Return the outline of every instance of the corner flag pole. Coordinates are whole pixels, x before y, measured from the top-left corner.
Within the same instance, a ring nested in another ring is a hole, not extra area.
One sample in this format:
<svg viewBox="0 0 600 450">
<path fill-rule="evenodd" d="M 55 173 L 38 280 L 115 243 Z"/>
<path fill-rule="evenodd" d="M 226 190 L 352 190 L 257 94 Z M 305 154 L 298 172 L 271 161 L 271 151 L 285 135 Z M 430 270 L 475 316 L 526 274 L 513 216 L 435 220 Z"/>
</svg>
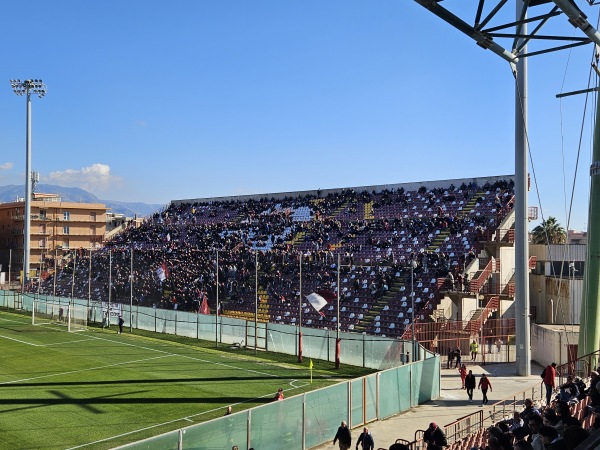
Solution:
<svg viewBox="0 0 600 450">
<path fill-rule="evenodd" d="M 313 363 L 311 358 L 309 363 L 310 377 L 310 382 L 312 385 L 313 377 Z"/>
</svg>

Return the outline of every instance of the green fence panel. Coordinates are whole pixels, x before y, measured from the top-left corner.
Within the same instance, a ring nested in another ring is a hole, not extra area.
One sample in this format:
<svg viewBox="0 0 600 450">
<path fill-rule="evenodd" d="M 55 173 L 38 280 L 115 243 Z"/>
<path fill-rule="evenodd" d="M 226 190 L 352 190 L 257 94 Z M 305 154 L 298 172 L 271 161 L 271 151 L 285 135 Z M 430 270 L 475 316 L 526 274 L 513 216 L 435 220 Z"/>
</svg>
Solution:
<svg viewBox="0 0 600 450">
<path fill-rule="evenodd" d="M 363 378 L 358 379 L 351 381 L 351 422 L 349 422 L 350 428 L 354 428 L 363 424 L 364 423 L 364 417 L 363 398 L 364 393 Z"/>
<path fill-rule="evenodd" d="M 183 336 L 191 338 L 197 338 L 198 332 L 198 328 L 199 316 L 197 313 L 183 312 L 178 312 L 177 315 L 176 330 L 178 336 Z M 213 333 L 212 339 L 214 340 L 215 337 Z"/>
<path fill-rule="evenodd" d="M 307 393 L 306 398 L 305 431 L 305 440 L 306 448 L 311 448 L 320 444 L 329 439 L 333 440 L 337 430 L 342 420 L 348 422 L 348 383 L 342 383 L 327 388 Z"/>
<path fill-rule="evenodd" d="M 372 421 L 377 419 L 377 374 L 373 374 L 366 377 L 365 378 L 366 383 L 364 396 L 365 394 L 365 423 Z"/>
<path fill-rule="evenodd" d="M 194 319 L 190 319 L 190 322 L 194 322 L 194 324 L 197 328 L 196 332 L 199 339 L 211 341 L 215 341 L 217 339 L 218 335 L 216 331 L 217 327 L 215 320 L 215 316 L 199 314 L 189 313 L 192 318 Z M 219 323 L 223 319 L 219 316 Z"/>
<path fill-rule="evenodd" d="M 155 315 L 156 309 L 148 308 L 138 308 L 136 320 L 139 329 L 150 331 L 158 331 L 157 321 Z"/>
<path fill-rule="evenodd" d="M 123 447 L 132 450 L 178 450 L 179 436 L 179 430 L 167 433 L 142 441 L 137 442 Z"/>
<path fill-rule="evenodd" d="M 341 339 L 342 337 L 340 363 L 360 367 L 364 366 L 364 339 L 362 334 L 341 333 Z"/>
<path fill-rule="evenodd" d="M 422 361 L 418 366 L 421 370 L 421 374 L 418 395 L 418 404 L 420 404 L 430 400 L 439 398 L 441 393 L 440 380 L 440 354 Z"/>
<path fill-rule="evenodd" d="M 256 408 L 252 410 L 250 420 L 250 440 L 249 447 L 262 450 L 302 450 L 303 414 L 303 395 L 286 399 L 282 401 L 275 401 L 267 405 Z"/>
<path fill-rule="evenodd" d="M 379 370 L 384 370 L 389 368 L 396 367 L 406 362 L 406 354 L 405 349 L 411 346 L 406 347 L 404 341 L 390 339 L 373 336 L 365 336 L 365 366 L 375 368 Z"/>
<path fill-rule="evenodd" d="M 412 393 L 411 404 L 416 406 L 419 402 L 420 394 L 420 389 L 422 381 L 423 371 L 423 364 L 412 364 L 412 376 L 410 380 L 412 387 Z"/>
<path fill-rule="evenodd" d="M 244 411 L 239 413 L 234 414 L 204 423 L 200 425 L 189 427 L 183 430 L 183 450 L 203 450 L 230 449 L 236 444 L 240 450 L 247 450 L 247 424 L 249 412 Z"/>
<path fill-rule="evenodd" d="M 298 331 L 296 327 L 290 327 L 289 325 L 273 324 L 269 323 L 267 333 L 267 347 L 269 351 L 291 355 L 297 355 L 298 341 Z"/>
<path fill-rule="evenodd" d="M 379 388 L 380 392 L 379 405 L 379 418 L 382 419 L 389 417 L 403 411 L 410 409 L 411 369 L 413 365 L 406 365 L 401 367 L 381 372 L 379 379 Z"/>
<path fill-rule="evenodd" d="M 303 356 L 311 358 L 324 360 L 328 360 L 329 352 L 329 339 L 327 339 L 329 332 L 326 330 L 312 329 L 308 329 L 304 331 L 303 340 Z"/>
</svg>

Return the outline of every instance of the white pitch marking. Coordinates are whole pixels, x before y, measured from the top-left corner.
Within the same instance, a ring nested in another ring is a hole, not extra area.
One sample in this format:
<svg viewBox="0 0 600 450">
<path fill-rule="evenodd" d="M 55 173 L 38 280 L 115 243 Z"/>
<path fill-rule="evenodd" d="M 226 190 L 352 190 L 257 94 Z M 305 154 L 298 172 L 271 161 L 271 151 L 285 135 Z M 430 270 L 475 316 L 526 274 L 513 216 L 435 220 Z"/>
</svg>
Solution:
<svg viewBox="0 0 600 450">
<path fill-rule="evenodd" d="M 17 342 L 23 344 L 32 346 L 37 347 L 41 346 L 40 345 L 12 338 L 5 336 L 0 335 L 0 339 L 1 338 Z"/>
<path fill-rule="evenodd" d="M 107 368 L 120 366 L 135 363 L 142 362 L 164 358 L 174 356 L 172 355 L 163 355 L 159 356 L 137 360 L 118 363 L 108 365 L 100 366 L 77 370 L 64 372 L 45 375 L 41 376 L 9 381 L 7 382 L 0 382 L 0 385 L 12 384 L 40 379 L 72 374 L 77 373 L 103 369 Z"/>
<path fill-rule="evenodd" d="M 276 377 L 277 376 L 270 373 L 249 369 L 242 368 L 229 364 L 221 363 L 191 356 L 177 353 L 174 353 L 162 350 L 138 345 L 131 343 L 122 342 L 104 338 L 97 336 L 90 336 L 91 339 L 96 339 L 133 347 L 142 349 L 150 351 L 158 352 L 166 354 L 170 356 L 176 356 L 197 361 L 216 365 L 243 371 L 248 372 L 255 373 L 260 375 L 272 377 Z"/>
</svg>

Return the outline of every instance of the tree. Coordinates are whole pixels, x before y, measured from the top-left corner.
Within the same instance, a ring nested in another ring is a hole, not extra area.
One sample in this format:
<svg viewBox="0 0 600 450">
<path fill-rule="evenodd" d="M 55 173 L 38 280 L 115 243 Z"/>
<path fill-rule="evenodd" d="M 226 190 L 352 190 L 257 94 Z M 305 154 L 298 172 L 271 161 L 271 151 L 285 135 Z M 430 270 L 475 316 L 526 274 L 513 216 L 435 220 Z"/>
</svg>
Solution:
<svg viewBox="0 0 600 450">
<path fill-rule="evenodd" d="M 532 230 L 532 243 L 537 244 L 565 244 L 567 240 L 567 234 L 562 226 L 557 222 L 556 218 L 550 216 L 550 217 Z"/>
</svg>

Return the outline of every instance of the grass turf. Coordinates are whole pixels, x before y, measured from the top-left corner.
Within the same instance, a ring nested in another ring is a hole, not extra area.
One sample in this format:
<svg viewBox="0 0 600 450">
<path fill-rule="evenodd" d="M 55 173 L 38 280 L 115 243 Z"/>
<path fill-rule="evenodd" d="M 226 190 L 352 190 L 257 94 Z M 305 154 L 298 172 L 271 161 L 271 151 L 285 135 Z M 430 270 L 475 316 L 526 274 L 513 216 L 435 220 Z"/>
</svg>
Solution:
<svg viewBox="0 0 600 450">
<path fill-rule="evenodd" d="M 278 387 L 282 387 L 287 397 L 374 372 L 370 370 L 348 366 L 335 370 L 331 362 L 313 360 L 313 383 L 310 382 L 309 359 L 300 364 L 295 356 L 236 349 L 221 344 L 217 350 L 214 342 L 206 342 L 175 336 L 138 331 L 117 334 L 114 329 L 108 330 L 92 328 L 85 332 L 67 333 L 66 327 L 58 325 L 32 326 L 30 316 L 0 311 L 0 440 L 7 449 L 66 449 L 70 448 L 107 449 L 222 416 L 227 406 L 232 404 L 234 412 L 270 402 Z"/>
</svg>

